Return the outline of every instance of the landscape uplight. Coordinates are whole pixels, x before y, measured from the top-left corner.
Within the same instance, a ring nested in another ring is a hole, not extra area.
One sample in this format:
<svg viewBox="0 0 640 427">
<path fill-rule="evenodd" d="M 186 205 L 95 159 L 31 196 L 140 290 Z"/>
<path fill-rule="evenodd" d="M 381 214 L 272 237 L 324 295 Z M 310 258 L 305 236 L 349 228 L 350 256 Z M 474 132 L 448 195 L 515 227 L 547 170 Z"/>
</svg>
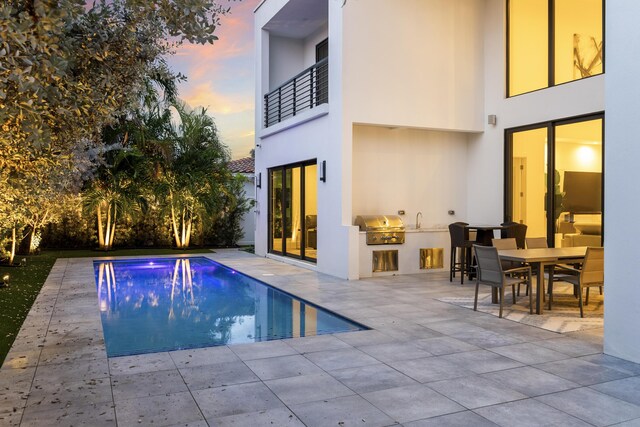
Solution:
<svg viewBox="0 0 640 427">
<path fill-rule="evenodd" d="M 4 276 L 3 274 L 1 286 L 3 287 L 7 287 L 9 286 L 10 276 L 9 274 L 5 274 Z"/>
</svg>

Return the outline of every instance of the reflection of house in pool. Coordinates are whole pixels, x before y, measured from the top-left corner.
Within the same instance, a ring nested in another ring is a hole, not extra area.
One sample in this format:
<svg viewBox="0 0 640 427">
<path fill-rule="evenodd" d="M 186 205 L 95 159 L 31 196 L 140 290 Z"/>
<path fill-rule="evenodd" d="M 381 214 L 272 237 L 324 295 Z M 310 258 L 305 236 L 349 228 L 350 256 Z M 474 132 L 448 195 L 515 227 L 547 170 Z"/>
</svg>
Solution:
<svg viewBox="0 0 640 427">
<path fill-rule="evenodd" d="M 624 242 L 640 240 L 633 215 L 640 207 L 640 193 L 631 183 L 640 181 L 640 173 L 633 159 L 640 157 L 635 135 L 640 134 L 640 122 L 630 112 L 640 110 L 634 62 L 639 48 L 628 42 L 640 38 L 640 30 L 630 17 L 640 13 L 640 5 L 633 2 L 490 0 L 400 0 L 263 0 L 255 10 L 256 74 L 256 173 L 262 175 L 262 185 L 257 190 L 256 253 L 344 278 L 357 279 L 369 276 L 437 271 L 420 269 L 420 250 L 444 248 L 443 259 L 450 257 L 447 224 L 458 221 L 479 224 L 495 224 L 511 220 L 527 223 L 529 237 L 545 237 L 550 247 L 607 243 L 607 282 L 633 283 L 631 248 Z M 610 352 L 640 360 L 640 328 L 625 321 L 634 317 L 631 300 L 640 305 L 640 292 L 609 284 L 607 298 L 611 331 L 604 343 Z M 383 249 L 397 251 L 398 271 L 373 272 L 373 259 L 380 256 L 353 224 L 355 216 L 400 214 L 407 228 L 405 244 L 388 244 Z M 602 174 L 596 190 L 603 195 L 599 207 L 587 211 L 571 203 L 571 183 L 563 181 L 574 172 Z M 316 240 L 311 247 L 306 215 L 315 215 Z M 604 15 L 607 19 L 606 73 L 604 63 Z M 418 212 L 422 213 L 422 228 L 411 229 Z"/>
<path fill-rule="evenodd" d="M 305 302 L 205 258 L 152 259 L 95 262 L 96 283 L 107 351 L 110 357 L 123 355 L 241 343 L 305 336 L 362 329 L 361 326 Z"/>
</svg>

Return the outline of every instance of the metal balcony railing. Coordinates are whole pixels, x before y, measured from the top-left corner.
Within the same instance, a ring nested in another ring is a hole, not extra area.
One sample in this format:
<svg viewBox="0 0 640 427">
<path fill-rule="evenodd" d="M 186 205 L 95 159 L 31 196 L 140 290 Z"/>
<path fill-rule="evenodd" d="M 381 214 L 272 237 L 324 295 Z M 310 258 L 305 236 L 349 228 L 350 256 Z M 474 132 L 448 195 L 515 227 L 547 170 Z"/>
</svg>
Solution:
<svg viewBox="0 0 640 427">
<path fill-rule="evenodd" d="M 307 110 L 324 103 L 328 103 L 328 59 L 326 58 L 303 71 L 274 90 L 264 96 L 264 126 L 268 127 L 283 121 L 298 114 L 303 111 Z"/>
</svg>

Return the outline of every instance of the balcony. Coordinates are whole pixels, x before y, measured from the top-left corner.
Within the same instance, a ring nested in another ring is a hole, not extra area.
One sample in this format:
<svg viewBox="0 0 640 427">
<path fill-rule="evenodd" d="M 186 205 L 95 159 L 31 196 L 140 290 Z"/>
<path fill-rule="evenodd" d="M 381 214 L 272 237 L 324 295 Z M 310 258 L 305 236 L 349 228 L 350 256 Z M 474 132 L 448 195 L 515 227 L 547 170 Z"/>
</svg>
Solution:
<svg viewBox="0 0 640 427">
<path fill-rule="evenodd" d="M 266 128 L 281 122 L 302 112 L 328 102 L 328 60 L 326 57 L 300 73 L 264 96 L 264 127 Z"/>
</svg>

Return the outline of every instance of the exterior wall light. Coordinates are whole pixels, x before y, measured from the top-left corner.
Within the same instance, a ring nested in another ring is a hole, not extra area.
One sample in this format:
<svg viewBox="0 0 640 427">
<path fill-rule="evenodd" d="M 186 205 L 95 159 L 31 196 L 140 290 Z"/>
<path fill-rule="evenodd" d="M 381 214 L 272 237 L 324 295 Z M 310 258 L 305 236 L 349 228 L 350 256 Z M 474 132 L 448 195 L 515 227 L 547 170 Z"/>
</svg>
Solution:
<svg viewBox="0 0 640 427">
<path fill-rule="evenodd" d="M 324 160 L 320 163 L 319 172 L 319 180 L 323 182 L 326 182 L 326 160 Z"/>
<path fill-rule="evenodd" d="M 261 172 L 259 172 L 256 177 L 256 186 L 257 188 L 261 188 Z"/>
</svg>

